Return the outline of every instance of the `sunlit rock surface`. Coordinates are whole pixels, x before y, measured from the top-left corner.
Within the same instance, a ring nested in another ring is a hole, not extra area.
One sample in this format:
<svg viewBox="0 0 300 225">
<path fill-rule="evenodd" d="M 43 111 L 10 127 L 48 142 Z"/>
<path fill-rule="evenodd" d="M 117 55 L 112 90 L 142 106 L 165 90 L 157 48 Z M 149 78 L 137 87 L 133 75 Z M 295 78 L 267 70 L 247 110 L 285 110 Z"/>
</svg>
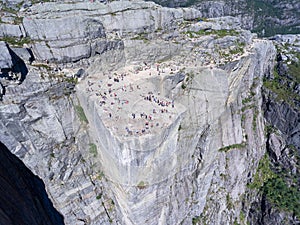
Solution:
<svg viewBox="0 0 300 225">
<path fill-rule="evenodd" d="M 265 152 L 264 125 L 261 108 L 262 100 L 260 91 L 263 75 L 271 73 L 276 50 L 270 41 L 256 39 L 255 35 L 240 28 L 237 19 L 230 17 L 217 18 L 207 21 L 198 18 L 202 14 L 194 9 L 167 9 L 154 4 L 137 1 L 121 1 L 107 4 L 95 2 L 61 3 L 46 3 L 34 5 L 20 13 L 24 18 L 22 26 L 31 42 L 26 44 L 32 51 L 35 59 L 31 65 L 27 63 L 28 72 L 21 84 L 5 83 L 5 92 L 0 107 L 0 140 L 36 174 L 43 179 L 53 204 L 63 216 L 66 224 L 221 224 L 243 223 L 240 214 L 242 210 L 246 220 L 252 199 L 246 196 L 247 184 L 251 182 L 259 161 Z"/>
</svg>

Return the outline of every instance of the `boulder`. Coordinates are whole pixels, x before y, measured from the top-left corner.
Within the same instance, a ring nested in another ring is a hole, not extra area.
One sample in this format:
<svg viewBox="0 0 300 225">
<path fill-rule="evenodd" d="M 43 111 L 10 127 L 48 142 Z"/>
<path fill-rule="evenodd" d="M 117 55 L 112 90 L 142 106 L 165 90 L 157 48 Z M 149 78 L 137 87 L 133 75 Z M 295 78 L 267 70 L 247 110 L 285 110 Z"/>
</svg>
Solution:
<svg viewBox="0 0 300 225">
<path fill-rule="evenodd" d="M 4 69 L 10 69 L 13 65 L 12 58 L 10 54 L 9 50 L 5 42 L 1 41 L 0 42 L 0 67 L 1 71 Z"/>
<path fill-rule="evenodd" d="M 15 52 L 17 56 L 21 58 L 23 61 L 31 63 L 34 59 L 34 58 L 31 51 L 29 50 L 31 49 L 23 48 L 11 48 L 13 52 Z"/>
<path fill-rule="evenodd" d="M 82 16 L 78 16 L 76 17 L 67 15 L 60 18 L 43 19 L 41 18 L 36 19 L 26 18 L 23 19 L 24 28 L 29 37 L 33 40 L 42 40 L 47 41 L 60 40 L 58 41 L 77 39 L 87 39 L 89 40 L 101 37 L 105 37 L 105 34 L 102 23 L 96 19 L 93 19 Z M 55 24 L 55 26 L 52 25 Z"/>
<path fill-rule="evenodd" d="M 19 26 L 20 25 L 6 24 L 0 24 L 0 37 L 4 37 L 6 36 L 13 37 L 17 37 L 19 38 L 23 36 L 23 35 Z"/>
</svg>

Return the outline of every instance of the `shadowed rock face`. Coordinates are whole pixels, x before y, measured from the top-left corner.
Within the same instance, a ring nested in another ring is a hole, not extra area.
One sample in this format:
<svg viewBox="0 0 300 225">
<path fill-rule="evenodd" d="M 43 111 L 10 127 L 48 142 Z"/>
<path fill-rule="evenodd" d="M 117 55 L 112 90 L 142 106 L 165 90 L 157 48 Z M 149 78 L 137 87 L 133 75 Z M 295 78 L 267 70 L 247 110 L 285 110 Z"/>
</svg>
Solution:
<svg viewBox="0 0 300 225">
<path fill-rule="evenodd" d="M 36 176 L 15 156 L 0 142 L 0 184 L 0 224 L 12 225 L 13 224 L 48 225 L 59 225 L 64 224 L 63 217 L 53 206 L 46 193 L 44 183 Z"/>
</svg>

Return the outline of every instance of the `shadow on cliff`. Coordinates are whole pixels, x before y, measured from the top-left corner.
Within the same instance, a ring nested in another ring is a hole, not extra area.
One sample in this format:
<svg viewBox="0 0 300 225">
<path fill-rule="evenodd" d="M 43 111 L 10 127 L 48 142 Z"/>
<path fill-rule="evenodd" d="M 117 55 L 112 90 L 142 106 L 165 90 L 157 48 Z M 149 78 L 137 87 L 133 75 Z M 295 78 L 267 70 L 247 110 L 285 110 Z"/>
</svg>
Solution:
<svg viewBox="0 0 300 225">
<path fill-rule="evenodd" d="M 26 76 L 28 73 L 28 69 L 25 63 L 22 58 L 21 58 L 8 46 L 7 46 L 9 53 L 11 57 L 12 63 L 12 68 L 9 68 L 1 69 L 1 77 L 5 77 L 9 79 L 10 80 L 12 79 L 10 75 L 9 77 L 9 73 L 11 72 L 15 74 L 20 74 L 19 81 L 21 83 L 25 80 Z M 33 56 L 30 50 L 27 49 L 28 53 L 29 54 L 31 55 L 31 59 L 29 60 L 34 60 Z"/>
<path fill-rule="evenodd" d="M 16 73 L 20 73 L 21 75 L 20 82 L 23 82 L 25 80 L 27 73 L 28 75 L 28 70 L 26 65 L 24 61 L 13 51 L 9 48 L 8 47 L 11 56 L 12 58 L 13 65 L 12 72 Z"/>
<path fill-rule="evenodd" d="M 5 145 L 0 142 L 0 216 L 0 224 L 7 224 L 15 225 L 19 224 L 28 225 L 63 225 L 64 223 L 63 217 L 53 206 L 45 190 L 45 186 L 42 180 L 33 174 L 23 163 L 23 162 L 10 152 Z"/>
</svg>

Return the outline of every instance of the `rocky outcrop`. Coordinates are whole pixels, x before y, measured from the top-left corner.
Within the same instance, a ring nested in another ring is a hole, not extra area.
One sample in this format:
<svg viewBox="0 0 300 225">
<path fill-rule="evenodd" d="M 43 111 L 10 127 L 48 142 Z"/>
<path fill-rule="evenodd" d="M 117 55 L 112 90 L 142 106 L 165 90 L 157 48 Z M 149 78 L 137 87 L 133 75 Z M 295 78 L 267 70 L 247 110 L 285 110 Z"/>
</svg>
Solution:
<svg viewBox="0 0 300 225">
<path fill-rule="evenodd" d="M 195 1 L 187 0 L 182 1 L 176 0 L 155 0 L 155 2 L 164 6 L 173 7 L 182 7 L 191 6 L 196 8 L 202 12 L 202 16 L 210 18 L 230 15 L 239 18 L 245 29 L 249 29 L 257 33 L 261 36 L 272 36 L 276 34 L 288 34 L 290 33 L 295 34 L 299 33 L 299 1 L 291 0 L 283 2 L 278 0 L 271 1 L 267 0 L 259 1 L 251 1 L 251 2 L 243 0 L 237 1 L 233 1 L 213 0 L 207 1 L 199 0 Z"/>
<path fill-rule="evenodd" d="M 21 161 L 6 148 L 7 147 L 0 142 L 0 148 L 1 152 L 0 157 L 1 164 L 0 165 L 0 178 L 1 186 L 0 190 L 1 194 L 0 213 L 1 214 L 0 221 L 1 224 L 27 224 L 38 225 L 42 224 L 49 225 L 60 225 L 64 224 L 63 216 L 55 209 L 46 192 L 43 181 L 32 173 Z"/>
<path fill-rule="evenodd" d="M 1 55 L 0 56 L 0 68 L 2 73 L 2 70 L 8 69 L 12 68 L 13 65 L 11 56 L 9 52 L 9 50 L 5 42 L 1 41 L 0 44 Z"/>
<path fill-rule="evenodd" d="M 247 196 L 247 184 L 251 183 L 260 161 L 265 152 L 265 142 L 261 89 L 263 75 L 271 74 L 276 51 L 272 42 L 258 39 L 248 31 L 242 30 L 236 18 L 225 17 L 208 20 L 198 20 L 203 13 L 194 9 L 167 9 L 154 4 L 136 1 L 121 1 L 107 4 L 96 2 L 57 3 L 52 2 L 35 5 L 19 14 L 24 17 L 22 25 L 30 42 L 22 46 L 33 50 L 31 59 L 19 49 L 11 48 L 10 55 L 14 52 L 27 62 L 28 72 L 25 79 L 19 84 L 8 83 L 0 107 L 0 140 L 36 174 L 43 179 L 53 204 L 64 217 L 66 224 L 199 224 L 244 223 L 251 217 L 249 213 L 253 199 Z"/>
<path fill-rule="evenodd" d="M 96 53 L 103 52 L 94 48 L 103 50 L 111 48 L 118 39 L 125 36 L 129 33 L 133 33 L 137 34 L 145 32 L 152 32 L 157 29 L 170 29 L 175 26 L 177 22 L 181 22 L 185 19 L 197 17 L 199 13 L 197 10 L 184 10 L 180 9 L 167 10 L 163 8 L 158 8 L 154 3 L 143 3 L 143 5 L 133 2 L 121 1 L 123 2 L 112 2 L 109 6 L 96 2 L 89 4 L 81 2 L 73 3 L 70 9 L 70 4 L 61 4 L 51 3 L 36 5 L 32 7 L 29 13 L 24 12 L 20 15 L 24 16 L 23 23 L 24 29 L 28 37 L 35 42 L 32 47 L 37 60 L 52 62 L 73 62 L 84 58 L 88 58 Z M 115 41 L 105 42 L 106 37 Z M 51 9 L 55 8 L 55 12 Z"/>
<path fill-rule="evenodd" d="M 300 166 L 299 155 L 300 151 L 299 138 L 299 97 L 298 91 L 299 81 L 297 78 L 297 71 L 293 65 L 298 65 L 297 50 L 299 53 L 298 40 L 300 35 L 279 35 L 273 38 L 278 50 L 276 65 L 273 74 L 265 77 L 263 92 L 263 104 L 264 116 L 267 123 L 267 127 L 266 131 L 267 141 L 268 164 L 270 177 L 263 182 L 259 188 L 259 193 L 258 197 L 251 207 L 252 215 L 250 220 L 254 223 L 267 224 L 299 224 L 299 213 L 298 213 L 300 193 L 299 186 L 299 170 Z M 290 46 L 288 48 L 284 47 L 288 42 Z"/>
</svg>

